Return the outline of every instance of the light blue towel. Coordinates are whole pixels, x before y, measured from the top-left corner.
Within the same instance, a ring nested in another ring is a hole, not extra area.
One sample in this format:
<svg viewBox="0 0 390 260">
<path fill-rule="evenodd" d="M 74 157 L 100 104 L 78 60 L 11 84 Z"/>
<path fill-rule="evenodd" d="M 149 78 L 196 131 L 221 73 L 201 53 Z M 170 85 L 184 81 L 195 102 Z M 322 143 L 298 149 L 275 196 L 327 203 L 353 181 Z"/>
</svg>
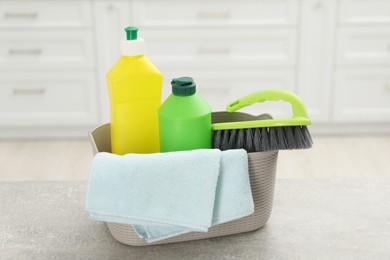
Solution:
<svg viewBox="0 0 390 260">
<path fill-rule="evenodd" d="M 216 188 L 219 173 L 221 153 L 219 150 L 206 150 L 167 153 L 145 154 L 129 154 L 122 156 L 106 153 L 98 153 L 94 158 L 89 178 L 87 197 L 86 210 L 91 213 L 91 218 L 103 221 L 139 225 L 175 225 L 205 232 L 211 224 Z"/>
<path fill-rule="evenodd" d="M 247 152 L 242 149 L 238 150 L 231 150 L 223 151 L 222 154 L 219 179 L 218 179 L 216 195 L 213 214 L 212 224 L 215 225 L 224 223 L 250 215 L 254 213 L 254 204 L 251 189 L 248 168 L 248 159 Z"/>
<path fill-rule="evenodd" d="M 211 225 L 219 224 L 252 214 L 254 209 L 248 174 L 247 155 L 244 150 L 235 150 L 223 152 L 217 150 L 206 149 L 199 150 L 154 154 L 131 154 L 120 156 L 107 153 L 100 153 L 95 156 L 90 173 L 88 185 L 86 208 L 92 219 L 101 221 L 130 224 L 138 235 L 149 242 L 153 242 L 193 231 L 206 232 Z"/>
</svg>

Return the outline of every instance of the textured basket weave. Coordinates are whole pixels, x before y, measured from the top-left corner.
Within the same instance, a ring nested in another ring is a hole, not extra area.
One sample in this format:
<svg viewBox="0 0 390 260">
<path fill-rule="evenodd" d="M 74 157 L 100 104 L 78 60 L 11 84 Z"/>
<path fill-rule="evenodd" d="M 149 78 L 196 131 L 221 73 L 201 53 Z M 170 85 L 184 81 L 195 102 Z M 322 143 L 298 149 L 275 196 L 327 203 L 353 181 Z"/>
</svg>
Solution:
<svg viewBox="0 0 390 260">
<path fill-rule="evenodd" d="M 152 243 L 148 243 L 143 239 L 137 236 L 130 225 L 111 223 L 107 223 L 109 230 L 114 238 L 123 243 L 128 245 L 139 246 L 180 242 L 215 237 L 228 235 L 256 230 L 265 225 L 269 218 L 272 208 L 275 180 L 276 166 L 278 151 L 267 152 L 249 153 L 248 157 L 250 181 L 255 207 L 255 211 L 252 215 L 226 223 L 211 227 L 208 232 L 193 232 L 156 242 Z M 98 152 L 111 152 L 110 133 L 110 124 L 105 124 L 94 129 L 89 135 L 92 145 L 94 155 Z"/>
</svg>

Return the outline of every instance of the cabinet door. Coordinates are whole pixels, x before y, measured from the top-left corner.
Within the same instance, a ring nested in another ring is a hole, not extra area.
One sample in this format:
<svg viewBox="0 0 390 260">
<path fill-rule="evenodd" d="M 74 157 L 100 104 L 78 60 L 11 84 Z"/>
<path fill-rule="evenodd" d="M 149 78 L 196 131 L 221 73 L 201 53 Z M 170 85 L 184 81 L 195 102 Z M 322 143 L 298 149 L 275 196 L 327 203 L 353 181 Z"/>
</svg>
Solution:
<svg viewBox="0 0 390 260">
<path fill-rule="evenodd" d="M 134 1 L 134 10 L 133 14 L 139 26 L 151 27 L 169 27 L 173 26 L 177 27 L 200 26 L 238 26 L 281 25 L 295 25 L 298 17 L 298 0 L 260 0 L 262 1 L 244 0 L 239 1 L 233 0 L 223 0 L 205 1 L 185 0 L 181 1 L 171 0 L 150 0 L 146 1 L 140 0 Z"/>
<path fill-rule="evenodd" d="M 334 95 L 334 110 L 333 112 L 335 121 L 344 123 L 351 122 L 367 122 L 390 123 L 390 68 L 372 69 L 363 68 L 365 69 L 338 69 L 336 76 L 336 81 Z"/>
<path fill-rule="evenodd" d="M 97 123 L 96 92 L 94 74 L 81 72 L 67 71 L 59 73 L 37 72 L 26 72 L 10 71 L 6 73 L 0 73 L 0 125 L 7 126 L 31 126 L 35 127 L 44 126 L 91 126 Z"/>
<path fill-rule="evenodd" d="M 109 121 L 109 100 L 105 76 L 112 66 L 117 62 L 121 55 L 120 52 L 120 41 L 125 38 L 124 28 L 130 25 L 129 5 L 129 1 L 123 0 L 113 1 L 106 0 L 102 1 L 94 1 L 95 17 L 96 30 L 95 31 L 96 35 L 97 55 L 99 60 L 98 75 L 98 81 L 101 99 L 100 102 L 101 106 L 102 122 L 106 122 Z"/>
<path fill-rule="evenodd" d="M 146 39 L 146 49 L 148 57 L 154 62 L 162 67 L 177 66 L 191 66 L 208 67 L 214 71 L 223 67 L 247 67 L 262 66 L 266 67 L 275 66 L 292 67 L 295 65 L 296 43 L 296 30 L 291 28 L 265 29 L 260 29 L 254 28 L 250 30 L 243 30 L 224 27 L 216 29 L 194 28 L 190 30 L 181 28 L 155 29 L 151 29 L 147 28 L 140 31 L 140 35 Z"/>
<path fill-rule="evenodd" d="M 33 34 L 26 40 L 25 35 L 31 32 L 26 30 L 10 31 L 0 32 L 0 69 L 42 69 L 46 70 L 67 68 L 71 69 L 78 68 L 94 68 L 93 32 L 88 31 L 38 31 Z"/>
<path fill-rule="evenodd" d="M 87 0 L 80 1 L 74 0 L 66 0 L 52 1 L 48 0 L 20 1 L 14 1 L 9 0 L 5 1 L 0 1 L 0 27 L 29 29 L 32 28 L 46 28 L 57 29 L 63 27 L 74 27 L 72 28 L 88 27 L 92 27 L 92 18 L 91 1 Z"/>
<path fill-rule="evenodd" d="M 379 24 L 390 23 L 390 0 L 340 0 L 339 7 L 339 22 L 342 24 Z"/>
<path fill-rule="evenodd" d="M 352 65 L 352 66 L 359 65 L 390 65 L 390 25 L 385 26 L 364 26 L 344 28 L 339 28 L 338 33 L 337 60 L 339 66 Z"/>
</svg>

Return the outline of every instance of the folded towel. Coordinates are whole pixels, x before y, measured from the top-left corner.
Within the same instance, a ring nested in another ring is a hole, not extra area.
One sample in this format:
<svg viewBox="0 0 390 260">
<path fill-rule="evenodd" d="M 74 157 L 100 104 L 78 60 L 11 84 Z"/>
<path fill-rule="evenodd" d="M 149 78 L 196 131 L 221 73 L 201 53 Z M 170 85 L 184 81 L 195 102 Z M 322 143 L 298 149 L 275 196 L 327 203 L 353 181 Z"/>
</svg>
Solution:
<svg viewBox="0 0 390 260">
<path fill-rule="evenodd" d="M 94 158 L 89 178 L 87 197 L 86 210 L 91 213 L 91 219 L 127 224 L 144 225 L 163 225 L 170 224 L 206 232 L 211 223 L 217 182 L 219 171 L 221 154 L 220 150 L 205 149 L 191 151 L 149 154 L 129 154 L 121 156 L 108 153 L 98 153 Z"/>
<path fill-rule="evenodd" d="M 254 204 L 251 189 L 248 168 L 248 159 L 247 152 L 242 149 L 238 150 L 231 150 L 223 151 L 222 154 L 219 179 L 218 180 L 212 223 L 214 225 L 225 223 L 237 219 L 250 215 L 254 213 Z"/>
<path fill-rule="evenodd" d="M 193 231 L 206 232 L 211 225 L 223 223 L 253 213 L 253 201 L 250 189 L 247 165 L 247 153 L 243 150 L 236 150 L 221 152 L 217 150 L 205 149 L 199 150 L 154 154 L 131 154 L 120 156 L 107 153 L 100 153 L 95 156 L 92 166 L 88 184 L 86 208 L 92 219 L 108 222 L 130 224 L 138 235 L 149 242 L 153 242 Z"/>
</svg>

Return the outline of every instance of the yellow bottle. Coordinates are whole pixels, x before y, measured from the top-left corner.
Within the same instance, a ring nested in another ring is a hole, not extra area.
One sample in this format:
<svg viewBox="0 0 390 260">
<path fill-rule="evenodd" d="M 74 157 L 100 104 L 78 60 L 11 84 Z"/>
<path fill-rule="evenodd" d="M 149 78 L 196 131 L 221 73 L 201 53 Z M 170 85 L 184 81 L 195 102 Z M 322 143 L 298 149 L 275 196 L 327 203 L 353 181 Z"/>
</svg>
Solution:
<svg viewBox="0 0 390 260">
<path fill-rule="evenodd" d="M 159 152 L 159 141 L 158 110 L 161 103 L 162 81 L 162 74 L 148 59 L 144 54 L 144 40 L 137 38 L 138 27 L 127 27 L 125 30 L 127 34 L 127 39 L 121 42 L 121 52 L 122 56 L 119 60 L 106 75 L 108 89 L 110 98 L 111 134 L 111 139 L 112 153 L 123 155 L 127 153 L 152 153 Z"/>
</svg>

